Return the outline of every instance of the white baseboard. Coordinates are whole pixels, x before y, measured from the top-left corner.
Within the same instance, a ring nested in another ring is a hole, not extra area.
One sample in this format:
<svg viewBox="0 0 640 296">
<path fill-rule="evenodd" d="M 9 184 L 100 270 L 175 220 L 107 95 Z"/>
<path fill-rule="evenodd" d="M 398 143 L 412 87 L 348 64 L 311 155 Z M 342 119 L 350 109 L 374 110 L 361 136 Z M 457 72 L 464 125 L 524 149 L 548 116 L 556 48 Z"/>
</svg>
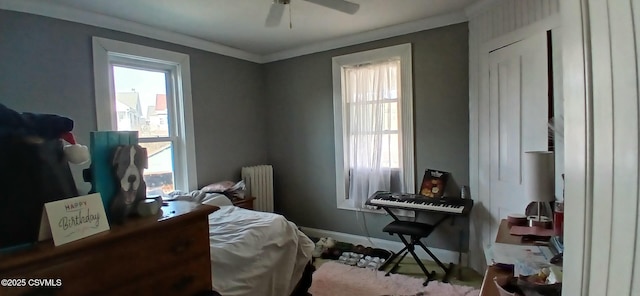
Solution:
<svg viewBox="0 0 640 296">
<path fill-rule="evenodd" d="M 337 241 L 349 243 L 356 245 L 360 245 L 384 249 L 396 252 L 400 251 L 404 246 L 402 242 L 392 241 L 377 238 L 373 238 L 350 234 L 306 227 L 299 227 L 303 232 L 309 236 L 318 238 L 329 237 L 336 239 Z M 457 265 L 458 263 L 458 252 L 434 248 L 429 248 L 430 251 L 441 261 L 446 265 L 451 262 Z M 431 257 L 421 248 L 419 247 L 415 249 L 417 257 L 423 259 L 432 260 Z M 468 253 L 461 253 L 461 266 L 468 266 Z"/>
</svg>

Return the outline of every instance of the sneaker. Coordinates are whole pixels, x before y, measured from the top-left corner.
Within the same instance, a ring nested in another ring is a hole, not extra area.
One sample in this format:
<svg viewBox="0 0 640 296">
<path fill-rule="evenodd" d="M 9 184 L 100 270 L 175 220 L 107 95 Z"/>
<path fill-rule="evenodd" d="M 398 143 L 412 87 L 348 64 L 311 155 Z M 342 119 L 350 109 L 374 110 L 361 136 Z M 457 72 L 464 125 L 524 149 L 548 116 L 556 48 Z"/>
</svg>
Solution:
<svg viewBox="0 0 640 296">
<path fill-rule="evenodd" d="M 369 263 L 369 261 L 365 259 L 360 259 L 357 264 L 357 267 L 363 268 L 367 266 Z"/>
<path fill-rule="evenodd" d="M 349 258 L 347 261 L 348 266 L 349 265 L 354 266 L 357 264 L 359 260 L 355 258 Z"/>
<path fill-rule="evenodd" d="M 373 269 L 378 269 L 380 267 L 380 263 L 372 261 L 370 262 L 369 262 L 367 266 L 366 267 L 366 268 Z"/>
<path fill-rule="evenodd" d="M 347 264 L 346 263 L 349 258 L 348 256 L 340 256 L 338 260 L 339 263 Z"/>
</svg>

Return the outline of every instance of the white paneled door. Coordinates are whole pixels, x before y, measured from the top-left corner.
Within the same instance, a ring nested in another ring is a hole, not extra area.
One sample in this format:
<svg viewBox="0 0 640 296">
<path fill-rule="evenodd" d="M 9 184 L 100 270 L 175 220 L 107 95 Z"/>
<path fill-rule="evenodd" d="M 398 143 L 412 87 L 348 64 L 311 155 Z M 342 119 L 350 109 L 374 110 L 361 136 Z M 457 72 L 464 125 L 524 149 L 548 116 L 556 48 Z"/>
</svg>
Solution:
<svg viewBox="0 0 640 296">
<path fill-rule="evenodd" d="M 548 134 L 547 130 L 548 114 L 548 80 L 547 39 L 546 32 L 542 32 L 525 39 L 495 50 L 489 53 L 489 103 L 490 129 L 489 134 L 490 192 L 488 209 L 491 216 L 491 222 L 486 225 L 483 232 L 491 238 L 495 238 L 500 220 L 506 218 L 509 213 L 524 213 L 526 207 L 529 202 L 525 200 L 523 193 L 522 159 L 525 151 L 546 151 L 548 147 Z"/>
</svg>

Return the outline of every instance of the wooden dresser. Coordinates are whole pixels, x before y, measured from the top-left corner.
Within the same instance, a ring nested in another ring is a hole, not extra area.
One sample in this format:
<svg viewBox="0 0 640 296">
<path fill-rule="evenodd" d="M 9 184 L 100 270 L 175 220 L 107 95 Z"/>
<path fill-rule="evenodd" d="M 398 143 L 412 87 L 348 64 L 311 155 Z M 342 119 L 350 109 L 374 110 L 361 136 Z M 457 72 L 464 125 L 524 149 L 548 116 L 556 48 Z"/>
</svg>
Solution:
<svg viewBox="0 0 640 296">
<path fill-rule="evenodd" d="M 41 242 L 31 249 L 0 255 L 0 279 L 27 279 L 27 286 L 22 288 L 0 286 L 0 295 L 194 295 L 211 291 L 211 264 L 209 250 L 208 215 L 219 208 L 182 201 L 175 201 L 162 208 L 162 212 L 153 217 L 139 218 L 131 218 L 122 225 L 111 226 L 111 230 L 67 244 L 55 247 L 52 241 Z M 36 290 L 29 286 L 29 279 L 60 279 L 61 287 Z"/>
</svg>

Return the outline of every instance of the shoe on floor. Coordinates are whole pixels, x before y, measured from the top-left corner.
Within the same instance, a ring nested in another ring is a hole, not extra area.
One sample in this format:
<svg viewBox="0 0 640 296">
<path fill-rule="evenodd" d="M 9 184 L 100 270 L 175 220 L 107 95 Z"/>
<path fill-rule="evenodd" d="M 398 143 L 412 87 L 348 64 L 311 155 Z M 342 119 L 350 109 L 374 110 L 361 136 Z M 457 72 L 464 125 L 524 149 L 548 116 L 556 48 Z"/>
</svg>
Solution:
<svg viewBox="0 0 640 296">
<path fill-rule="evenodd" d="M 323 237 L 318 240 L 315 245 L 314 251 L 312 252 L 312 256 L 316 258 L 321 257 L 324 252 L 329 248 L 335 246 L 336 242 L 336 240 L 332 238 L 328 237 Z"/>
</svg>

